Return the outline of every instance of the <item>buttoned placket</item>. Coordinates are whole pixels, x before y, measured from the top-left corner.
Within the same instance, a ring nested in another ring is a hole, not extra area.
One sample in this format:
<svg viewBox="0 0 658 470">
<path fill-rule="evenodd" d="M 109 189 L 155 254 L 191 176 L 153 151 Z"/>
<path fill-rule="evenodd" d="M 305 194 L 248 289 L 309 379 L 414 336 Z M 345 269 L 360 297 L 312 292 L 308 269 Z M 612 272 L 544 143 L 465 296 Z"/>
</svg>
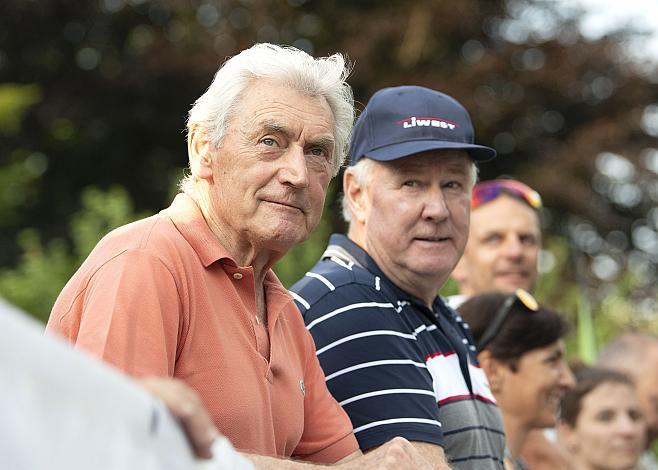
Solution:
<svg viewBox="0 0 658 470">
<path fill-rule="evenodd" d="M 268 369 L 271 353 L 271 342 L 269 338 L 269 334 L 265 326 L 258 317 L 257 313 L 252 313 L 250 322 L 255 343 L 256 349 L 268 365 Z M 245 275 L 238 271 L 231 272 L 232 270 L 241 268 L 230 266 L 227 270 L 235 282 L 245 282 Z M 252 288 L 252 295 L 256 295 L 255 294 Z M 265 347 L 269 344 L 269 348 Z M 251 277 L 248 275 L 247 279 Z"/>
</svg>

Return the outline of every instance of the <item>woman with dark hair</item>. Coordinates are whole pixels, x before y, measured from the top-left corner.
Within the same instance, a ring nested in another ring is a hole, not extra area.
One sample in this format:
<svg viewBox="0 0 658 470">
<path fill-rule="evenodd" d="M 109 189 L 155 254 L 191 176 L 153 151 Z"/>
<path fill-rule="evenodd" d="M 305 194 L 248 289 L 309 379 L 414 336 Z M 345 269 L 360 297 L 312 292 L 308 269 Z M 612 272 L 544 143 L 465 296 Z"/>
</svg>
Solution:
<svg viewBox="0 0 658 470">
<path fill-rule="evenodd" d="M 489 293 L 472 297 L 457 309 L 468 324 L 479 351 L 478 358 L 481 366 L 487 376 L 493 394 L 503 415 L 506 435 L 506 469 L 522 469 L 526 467 L 519 455 L 528 434 L 533 429 L 555 426 L 559 403 L 565 391 L 574 385 L 574 378 L 565 360 L 562 338 L 568 329 L 566 323 L 559 314 L 541 305 L 527 292 L 519 289 L 513 294 Z"/>
<path fill-rule="evenodd" d="M 644 448 L 645 434 L 645 423 L 633 382 L 624 374 L 610 370 L 598 368 L 583 368 L 576 371 L 576 387 L 565 394 L 562 402 L 558 432 L 559 438 L 573 455 L 575 465 L 578 470 L 629 470 L 638 468 L 638 461 Z"/>
</svg>

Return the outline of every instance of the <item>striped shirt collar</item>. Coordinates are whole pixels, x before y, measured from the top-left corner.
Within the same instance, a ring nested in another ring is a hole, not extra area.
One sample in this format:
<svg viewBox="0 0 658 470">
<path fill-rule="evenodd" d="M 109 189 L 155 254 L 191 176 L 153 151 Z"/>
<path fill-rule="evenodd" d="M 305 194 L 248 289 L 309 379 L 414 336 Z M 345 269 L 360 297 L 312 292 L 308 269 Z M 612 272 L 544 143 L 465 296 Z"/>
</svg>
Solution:
<svg viewBox="0 0 658 470">
<path fill-rule="evenodd" d="M 425 303 L 420 299 L 401 289 L 386 276 L 374 260 L 366 251 L 353 241 L 343 234 L 333 233 L 330 238 L 328 245 L 325 251 L 322 255 L 321 259 L 337 258 L 347 264 L 354 264 L 365 269 L 390 285 L 399 299 L 407 300 L 427 309 Z M 452 315 L 450 309 L 446 307 L 442 299 L 438 295 L 433 302 L 433 313 L 441 312 L 445 314 Z"/>
</svg>

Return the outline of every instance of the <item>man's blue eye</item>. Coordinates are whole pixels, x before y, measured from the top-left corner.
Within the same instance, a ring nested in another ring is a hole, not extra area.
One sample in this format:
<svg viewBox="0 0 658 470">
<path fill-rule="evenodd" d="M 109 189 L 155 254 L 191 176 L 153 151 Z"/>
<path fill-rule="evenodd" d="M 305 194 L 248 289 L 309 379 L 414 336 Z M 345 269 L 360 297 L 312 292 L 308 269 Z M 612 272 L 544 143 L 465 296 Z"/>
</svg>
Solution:
<svg viewBox="0 0 658 470">
<path fill-rule="evenodd" d="M 268 146 L 272 146 L 276 144 L 276 142 L 274 139 L 268 138 L 266 138 L 261 141 L 261 142 L 266 145 Z"/>
</svg>

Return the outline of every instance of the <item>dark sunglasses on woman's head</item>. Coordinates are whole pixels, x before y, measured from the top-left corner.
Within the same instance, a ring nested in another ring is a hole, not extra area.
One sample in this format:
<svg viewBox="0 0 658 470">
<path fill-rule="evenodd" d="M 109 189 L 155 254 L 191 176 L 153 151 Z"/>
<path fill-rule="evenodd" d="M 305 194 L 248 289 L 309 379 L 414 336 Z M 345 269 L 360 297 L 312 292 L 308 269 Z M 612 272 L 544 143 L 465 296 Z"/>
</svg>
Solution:
<svg viewBox="0 0 658 470">
<path fill-rule="evenodd" d="M 522 289 L 516 289 L 516 291 L 508 296 L 495 314 L 493 318 L 479 340 L 477 346 L 479 351 L 484 350 L 489 343 L 496 337 L 508 316 L 512 308 L 517 302 L 524 307 L 524 312 L 533 313 L 539 310 L 539 305 L 535 298 L 529 293 Z"/>
</svg>

